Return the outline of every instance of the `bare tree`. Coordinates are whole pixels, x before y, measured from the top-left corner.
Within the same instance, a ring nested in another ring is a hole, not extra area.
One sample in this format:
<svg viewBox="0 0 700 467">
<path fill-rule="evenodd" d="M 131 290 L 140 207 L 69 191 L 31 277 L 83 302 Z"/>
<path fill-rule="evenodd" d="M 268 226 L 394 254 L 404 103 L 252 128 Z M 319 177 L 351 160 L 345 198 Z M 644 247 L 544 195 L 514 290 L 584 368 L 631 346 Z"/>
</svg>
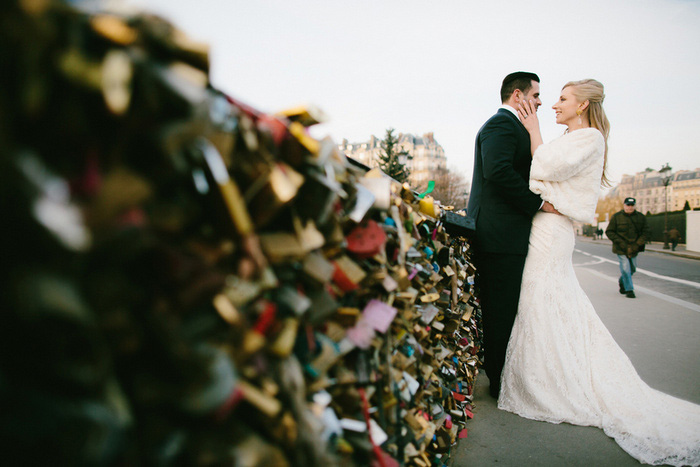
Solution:
<svg viewBox="0 0 700 467">
<path fill-rule="evenodd" d="M 622 208 L 622 202 L 617 195 L 617 194 L 612 191 L 604 197 L 600 198 L 597 204 L 596 211 L 598 215 L 599 222 L 607 221 L 605 219 L 610 219 L 614 213 L 619 212 Z"/>
<path fill-rule="evenodd" d="M 451 168 L 439 170 L 435 172 L 433 178 L 435 182 L 435 187 L 431 195 L 435 199 L 440 201 L 442 205 L 446 206 L 450 205 L 457 209 L 466 208 L 466 204 L 470 187 L 469 182 L 463 173 Z M 424 186 L 418 187 L 417 191 L 421 192 L 425 191 L 427 184 Z"/>
</svg>

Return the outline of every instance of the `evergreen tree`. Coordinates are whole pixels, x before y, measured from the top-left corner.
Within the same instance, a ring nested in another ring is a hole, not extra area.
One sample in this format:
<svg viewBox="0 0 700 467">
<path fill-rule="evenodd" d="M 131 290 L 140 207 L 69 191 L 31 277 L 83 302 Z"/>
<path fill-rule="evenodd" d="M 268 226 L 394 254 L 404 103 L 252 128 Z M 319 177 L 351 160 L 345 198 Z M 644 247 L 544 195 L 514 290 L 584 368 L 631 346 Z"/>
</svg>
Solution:
<svg viewBox="0 0 700 467">
<path fill-rule="evenodd" d="M 688 199 L 687 201 L 686 199 L 683 209 L 683 211 L 687 211 L 691 209 L 689 203 Z"/>
<path fill-rule="evenodd" d="M 409 172 L 405 165 L 400 162 L 400 156 L 406 156 L 410 158 L 408 151 L 400 151 L 398 144 L 398 138 L 393 134 L 394 128 L 388 128 L 385 137 L 381 144 L 382 150 L 379 155 L 379 165 L 381 170 L 389 176 L 401 183 L 405 182 L 408 178 Z"/>
</svg>

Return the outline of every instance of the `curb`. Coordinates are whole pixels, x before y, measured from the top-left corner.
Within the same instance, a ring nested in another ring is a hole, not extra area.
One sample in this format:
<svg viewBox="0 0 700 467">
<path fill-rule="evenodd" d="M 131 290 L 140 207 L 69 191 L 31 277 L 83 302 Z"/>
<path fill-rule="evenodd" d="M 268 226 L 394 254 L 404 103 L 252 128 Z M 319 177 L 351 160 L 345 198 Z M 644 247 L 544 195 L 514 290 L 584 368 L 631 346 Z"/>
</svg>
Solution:
<svg viewBox="0 0 700 467">
<path fill-rule="evenodd" d="M 696 253 L 687 253 L 683 252 L 651 248 L 647 248 L 643 253 L 655 253 L 685 258 L 687 259 L 700 260 L 700 254 Z M 578 236 L 577 235 L 576 240 L 594 244 L 604 244 L 611 245 L 611 241 L 607 239 L 593 240 L 586 238 L 588 237 Z"/>
<path fill-rule="evenodd" d="M 647 249 L 643 252 L 647 253 L 652 252 L 650 253 L 655 253 L 673 256 L 685 258 L 689 259 L 700 260 L 700 256 L 698 255 L 688 254 L 686 253 L 661 250 L 649 249 Z"/>
</svg>

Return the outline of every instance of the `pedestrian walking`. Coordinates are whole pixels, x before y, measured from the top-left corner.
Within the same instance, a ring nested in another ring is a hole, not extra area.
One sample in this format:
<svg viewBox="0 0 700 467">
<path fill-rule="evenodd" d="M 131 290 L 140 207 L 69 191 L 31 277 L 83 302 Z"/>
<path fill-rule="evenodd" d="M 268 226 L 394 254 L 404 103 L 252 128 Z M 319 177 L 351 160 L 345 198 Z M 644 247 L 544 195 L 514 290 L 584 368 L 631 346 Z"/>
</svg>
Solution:
<svg viewBox="0 0 700 467">
<path fill-rule="evenodd" d="M 636 210 L 636 198 L 629 197 L 624 200 L 623 209 L 613 215 L 605 232 L 607 236 L 612 242 L 612 250 L 618 257 L 621 274 L 619 281 L 619 292 L 629 298 L 635 298 L 632 276 L 636 272 L 637 257 L 638 253 L 645 250 L 645 245 L 649 238 L 649 229 L 645 216 Z"/>
<path fill-rule="evenodd" d="M 668 238 L 670 242 L 671 240 L 672 251 L 675 251 L 678 244 L 681 238 L 680 232 L 676 227 L 672 227 L 668 232 Z"/>
</svg>

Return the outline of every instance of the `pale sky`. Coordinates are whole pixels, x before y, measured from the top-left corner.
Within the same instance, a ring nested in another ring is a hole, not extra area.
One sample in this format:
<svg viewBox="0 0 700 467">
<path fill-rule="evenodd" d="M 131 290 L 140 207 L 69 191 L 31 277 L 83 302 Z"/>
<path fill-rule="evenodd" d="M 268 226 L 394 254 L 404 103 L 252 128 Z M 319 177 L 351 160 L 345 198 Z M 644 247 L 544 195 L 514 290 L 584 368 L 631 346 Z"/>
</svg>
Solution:
<svg viewBox="0 0 700 467">
<path fill-rule="evenodd" d="M 194 39 L 211 44 L 212 81 L 215 87 L 268 114 L 303 103 L 315 104 L 327 114 L 330 120 L 311 129 L 317 139 L 329 135 L 339 144 L 344 137 L 351 142 L 367 141 L 372 134 L 382 139 L 387 128 L 418 135 L 431 131 L 444 149 L 449 165 L 471 178 L 476 132 L 500 105 L 499 88 L 504 75 L 516 70 L 532 71 L 540 75 L 542 102 L 539 115 L 545 142 L 563 134 L 564 127 L 555 124 L 552 106 L 565 82 L 592 77 L 606 85 L 605 108 L 612 126 L 609 144 L 609 171 L 612 179 L 668 163 L 676 170 L 700 168 L 700 1 L 696 0 L 461 0 L 317 0 L 130 0 L 134 4 L 163 15 Z"/>
</svg>

